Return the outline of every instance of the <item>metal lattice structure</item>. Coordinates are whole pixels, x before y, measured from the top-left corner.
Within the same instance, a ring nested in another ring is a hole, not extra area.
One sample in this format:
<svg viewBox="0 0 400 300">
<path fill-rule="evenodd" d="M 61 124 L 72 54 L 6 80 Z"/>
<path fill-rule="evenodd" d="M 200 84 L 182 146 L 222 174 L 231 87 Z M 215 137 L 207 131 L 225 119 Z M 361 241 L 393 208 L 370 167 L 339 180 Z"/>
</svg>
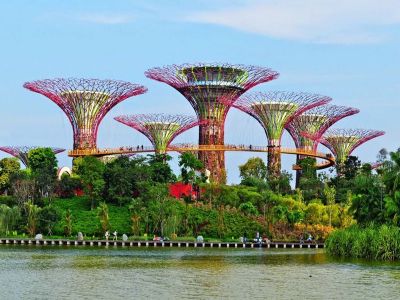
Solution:
<svg viewBox="0 0 400 300">
<path fill-rule="evenodd" d="M 61 108 L 67 116 L 73 128 L 73 149 L 93 149 L 97 147 L 97 133 L 100 123 L 104 117 L 114 106 L 130 97 L 144 93 L 148 90 L 143 86 L 122 81 L 105 80 L 68 78 L 68 79 L 59 78 L 55 79 L 48 79 L 24 83 L 24 87 L 32 91 L 46 96 Z"/>
<path fill-rule="evenodd" d="M 296 148 L 314 151 L 316 151 L 318 146 L 318 139 L 334 124 L 345 117 L 353 115 L 359 112 L 358 109 L 349 107 L 332 105 L 322 105 L 306 111 L 300 115 L 292 119 L 292 121 L 287 124 L 285 128 L 293 138 Z M 296 169 L 296 187 L 298 187 L 302 173 L 302 169 Z M 305 157 L 297 155 L 296 166 L 299 166 L 300 160 Z"/>
<path fill-rule="evenodd" d="M 381 136 L 386 133 L 383 131 L 364 129 L 334 129 L 329 129 L 318 141 L 329 149 L 334 155 L 336 159 L 336 164 L 338 173 L 340 173 L 340 169 L 346 160 L 349 155 L 359 146 L 368 141 L 374 138 Z"/>
<path fill-rule="evenodd" d="M 9 154 L 19 159 L 25 166 L 25 167 L 29 167 L 28 160 L 28 155 L 29 151 L 39 148 L 43 148 L 44 147 L 34 146 L 2 146 L 1 145 L 0 150 Z M 65 149 L 53 147 L 48 147 L 56 154 L 66 151 L 65 150 Z"/>
<path fill-rule="evenodd" d="M 316 151 L 318 144 L 317 140 L 319 140 L 323 135 L 333 124 L 346 117 L 359 113 L 358 109 L 350 107 L 331 105 L 322 105 L 308 110 L 292 119 L 292 121 L 286 125 L 285 129 L 289 132 L 297 148 L 305 148 Z"/>
<path fill-rule="evenodd" d="M 226 116 L 231 106 L 238 98 L 238 97 L 251 88 L 261 83 L 267 82 L 277 78 L 279 74 L 271 69 L 253 66 L 236 65 L 226 64 L 194 64 L 172 65 L 148 70 L 145 74 L 147 77 L 167 84 L 179 91 L 189 102 L 195 111 L 199 120 L 208 122 L 199 125 L 199 144 L 204 145 L 224 145 L 224 127 Z M 199 157 L 203 162 L 206 169 L 210 170 L 212 180 L 216 182 L 224 182 L 226 178 L 224 152 L 219 152 L 210 151 L 208 152 L 200 152 Z"/>
<path fill-rule="evenodd" d="M 115 120 L 137 130 L 146 136 L 150 141 L 154 147 L 156 153 L 161 154 L 166 153 L 167 148 L 174 139 L 177 136 L 185 131 L 198 125 L 201 123 L 196 117 L 181 115 L 157 114 L 139 114 L 135 115 L 125 115 L 114 117 Z"/>
<path fill-rule="evenodd" d="M 330 102 L 332 98 L 316 94 L 293 92 L 278 91 L 276 92 L 261 92 L 250 94 L 246 94 L 242 96 L 232 105 L 237 108 L 245 112 L 255 118 L 262 126 L 267 136 L 268 142 L 268 146 L 272 150 L 268 152 L 268 171 L 271 176 L 279 176 L 281 167 L 281 156 L 280 151 L 281 143 L 281 139 L 285 126 L 293 119 L 307 110 Z"/>
</svg>

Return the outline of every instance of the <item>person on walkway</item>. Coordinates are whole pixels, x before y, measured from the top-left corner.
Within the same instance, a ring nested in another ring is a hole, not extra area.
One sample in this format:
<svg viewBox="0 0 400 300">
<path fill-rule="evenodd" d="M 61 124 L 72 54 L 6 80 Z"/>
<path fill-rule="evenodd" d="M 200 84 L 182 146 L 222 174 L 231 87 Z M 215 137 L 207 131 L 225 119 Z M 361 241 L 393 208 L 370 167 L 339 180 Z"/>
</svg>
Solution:
<svg viewBox="0 0 400 300">
<path fill-rule="evenodd" d="M 312 242 L 312 238 L 313 239 L 311 234 L 308 234 L 307 242 Z"/>
<path fill-rule="evenodd" d="M 117 231 L 114 231 L 113 234 L 113 240 L 117 240 Z"/>
<path fill-rule="evenodd" d="M 105 239 L 108 240 L 110 235 L 108 230 L 107 232 L 106 230 L 105 235 Z"/>
</svg>

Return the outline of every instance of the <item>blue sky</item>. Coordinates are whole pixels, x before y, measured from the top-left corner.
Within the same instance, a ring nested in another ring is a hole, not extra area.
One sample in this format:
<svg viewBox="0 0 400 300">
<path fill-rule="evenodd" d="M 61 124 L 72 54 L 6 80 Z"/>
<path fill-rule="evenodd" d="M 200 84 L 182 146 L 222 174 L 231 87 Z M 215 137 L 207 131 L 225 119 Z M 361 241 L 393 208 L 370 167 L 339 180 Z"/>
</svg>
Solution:
<svg viewBox="0 0 400 300">
<path fill-rule="evenodd" d="M 372 128 L 386 131 L 386 135 L 371 141 L 354 151 L 363 161 L 374 161 L 378 150 L 384 147 L 392 151 L 400 147 L 400 131 L 398 123 L 400 108 L 400 5 L 397 0 L 335 0 L 280 0 L 250 1 L 230 0 L 210 1 L 200 0 L 182 1 L 87 0 L 83 1 L 21 0 L 0 2 L 0 93 L 1 97 L 0 124 L 0 145 L 39 145 L 72 148 L 72 130 L 62 111 L 46 97 L 22 89 L 24 81 L 58 77 L 78 77 L 120 79 L 142 84 L 150 88 L 147 94 L 131 98 L 117 106 L 107 115 L 99 129 L 98 146 L 103 147 L 144 144 L 149 142 L 140 134 L 112 119 L 116 114 L 158 112 L 194 114 L 190 105 L 179 93 L 167 85 L 147 79 L 143 74 L 148 68 L 176 63 L 195 62 L 220 62 L 250 64 L 269 67 L 280 72 L 280 79 L 259 86 L 253 90 L 288 90 L 314 92 L 333 97 L 334 104 L 358 107 L 362 112 L 342 121 L 334 127 Z M 266 145 L 265 136 L 260 125 L 243 113 L 231 109 L 226 123 L 226 143 Z M 253 155 L 249 153 L 227 153 L 228 182 L 239 182 L 237 166 Z M 177 138 L 176 142 L 196 142 L 197 132 L 193 129 Z M 289 170 L 295 157 L 283 156 L 283 167 Z M 64 153 L 58 156 L 60 165 L 70 165 L 71 161 Z M 283 140 L 284 146 L 294 146 L 286 133 Z M 322 147 L 318 150 L 328 151 Z"/>
</svg>

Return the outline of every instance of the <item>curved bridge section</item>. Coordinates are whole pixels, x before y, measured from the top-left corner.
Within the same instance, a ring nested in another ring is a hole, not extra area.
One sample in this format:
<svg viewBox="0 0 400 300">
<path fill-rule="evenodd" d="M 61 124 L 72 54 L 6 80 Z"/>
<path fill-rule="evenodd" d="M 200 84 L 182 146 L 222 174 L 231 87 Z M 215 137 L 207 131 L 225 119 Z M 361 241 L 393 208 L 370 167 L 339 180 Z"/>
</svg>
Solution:
<svg viewBox="0 0 400 300">
<path fill-rule="evenodd" d="M 265 146 L 241 145 L 232 145 L 228 144 L 222 145 L 207 145 L 185 144 L 176 144 L 168 146 L 167 150 L 169 152 L 187 152 L 210 151 L 229 151 L 252 152 L 262 152 L 266 153 L 270 151 L 269 147 Z M 95 149 L 75 150 L 71 150 L 67 153 L 70 157 L 91 156 L 99 156 L 97 157 L 112 155 L 137 154 L 142 153 L 152 153 L 156 151 L 153 146 L 126 146 L 124 147 L 115 148 Z M 288 154 L 305 156 L 323 159 L 324 161 L 318 164 L 317 165 L 317 169 L 322 169 L 330 167 L 335 164 L 335 158 L 330 154 L 295 148 L 280 148 L 280 152 L 283 154 Z M 297 165 L 293 165 L 293 170 L 299 170 L 302 168 Z"/>
</svg>

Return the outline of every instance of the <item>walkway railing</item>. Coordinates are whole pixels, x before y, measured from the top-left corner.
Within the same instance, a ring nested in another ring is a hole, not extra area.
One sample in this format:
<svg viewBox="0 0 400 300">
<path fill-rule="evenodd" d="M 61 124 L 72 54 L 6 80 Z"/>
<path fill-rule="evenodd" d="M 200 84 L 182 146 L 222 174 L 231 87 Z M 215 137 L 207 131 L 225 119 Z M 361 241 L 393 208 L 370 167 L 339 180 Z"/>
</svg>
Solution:
<svg viewBox="0 0 400 300">
<path fill-rule="evenodd" d="M 325 161 L 317 165 L 317 169 L 322 169 L 335 165 L 335 159 L 333 155 L 310 150 L 295 148 L 273 148 L 266 146 L 240 145 L 224 144 L 226 145 L 207 145 L 185 144 L 175 144 L 169 146 L 167 149 L 168 152 L 174 151 L 179 152 L 215 151 L 234 151 L 257 152 L 271 152 L 269 151 L 279 152 L 283 154 L 290 154 L 299 155 L 324 159 Z M 67 153 L 70 157 L 89 156 L 96 156 L 119 155 L 125 154 L 148 153 L 155 152 L 155 148 L 152 146 L 125 146 L 117 148 L 89 149 L 81 149 L 71 150 Z M 301 167 L 294 165 L 292 169 L 297 170 L 301 169 Z"/>
</svg>

